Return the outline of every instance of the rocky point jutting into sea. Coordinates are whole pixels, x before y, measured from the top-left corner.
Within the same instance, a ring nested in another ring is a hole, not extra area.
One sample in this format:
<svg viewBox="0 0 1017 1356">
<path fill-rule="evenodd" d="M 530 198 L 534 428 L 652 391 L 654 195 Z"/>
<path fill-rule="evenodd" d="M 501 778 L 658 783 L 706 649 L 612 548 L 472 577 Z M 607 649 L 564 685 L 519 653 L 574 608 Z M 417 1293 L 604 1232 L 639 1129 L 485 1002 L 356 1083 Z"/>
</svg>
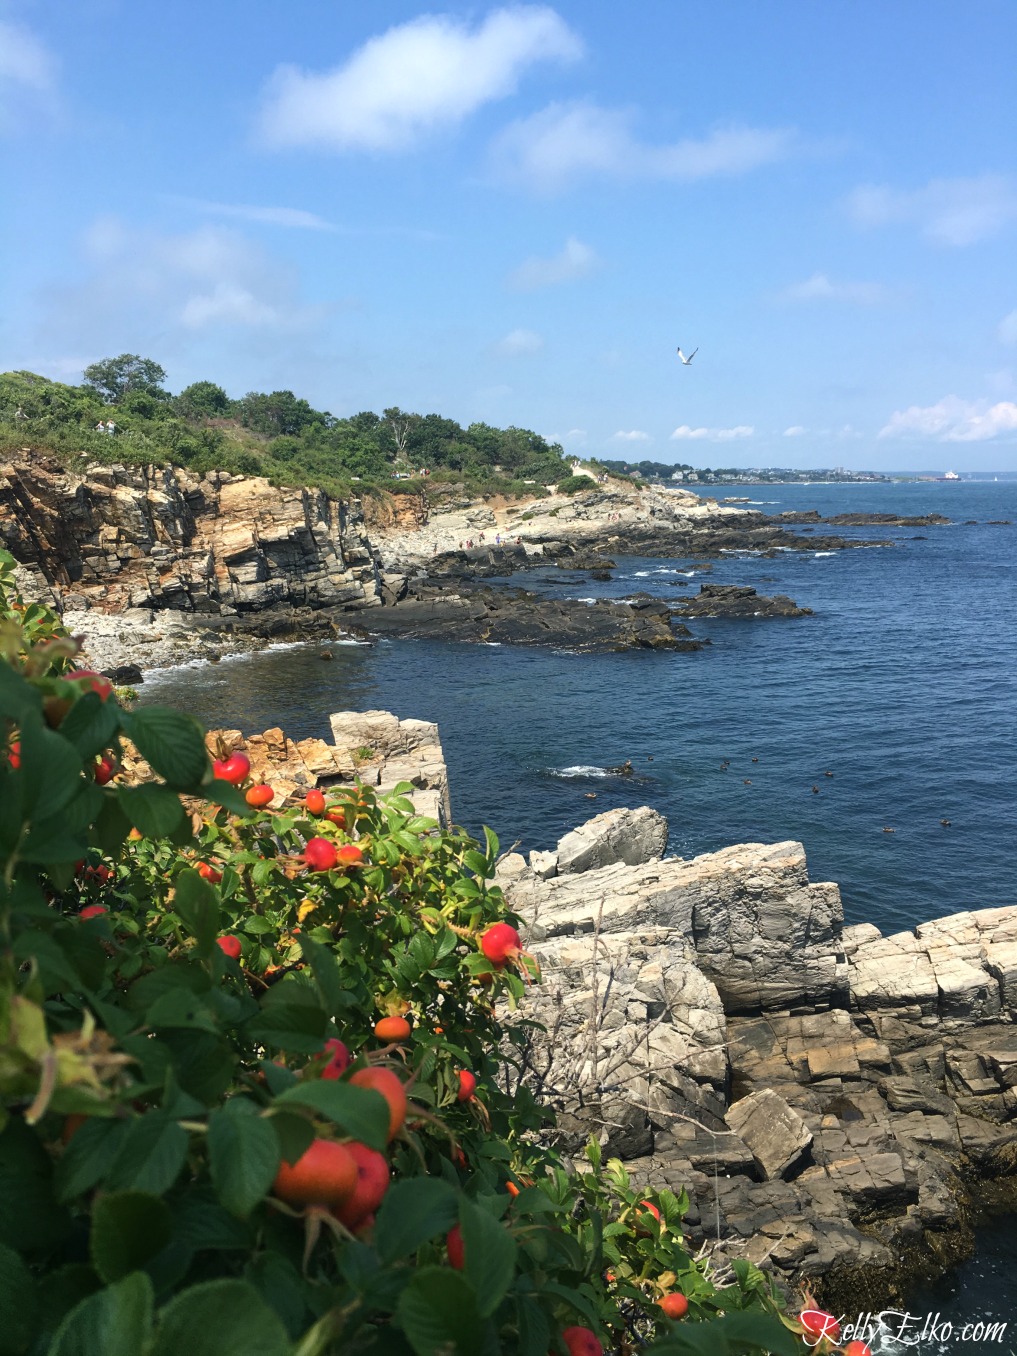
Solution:
<svg viewBox="0 0 1017 1356">
<path fill-rule="evenodd" d="M 343 633 L 416 635 L 565 645 L 573 649 L 700 648 L 681 618 L 702 615 L 801 616 L 807 613 L 787 597 L 763 598 L 750 589 L 704 585 L 698 600 L 638 598 L 619 602 L 549 599 L 521 588 L 493 590 L 483 582 L 540 563 L 599 573 L 612 569 L 611 551 L 713 558 L 723 551 L 837 550 L 862 544 L 837 537 L 795 535 L 778 521 L 681 490 L 641 489 L 614 479 L 578 495 L 557 494 L 516 503 L 472 501 L 452 486 L 429 497 L 405 493 L 342 502 L 318 490 L 278 489 L 264 479 L 211 472 L 199 478 L 175 467 L 90 466 L 78 473 L 29 448 L 0 468 L 0 539 L 21 565 L 25 591 L 56 603 L 74 629 L 88 629 L 93 662 L 101 668 L 147 667 L 264 643 L 266 639 L 332 636 Z"/>
<path fill-rule="evenodd" d="M 527 1049 L 528 1076 L 539 1095 L 557 1110 L 557 1142 L 569 1154 L 594 1134 L 640 1183 L 689 1192 L 689 1241 L 758 1262 L 791 1288 L 806 1285 L 837 1311 L 881 1308 L 972 1249 L 972 1221 L 982 1205 L 1013 1206 L 1017 1184 L 1017 907 L 960 912 L 885 938 L 871 923 L 846 928 L 837 884 L 811 881 L 801 843 L 743 843 L 690 859 L 667 855 L 667 821 L 647 806 L 602 813 L 565 836 L 553 852 L 502 855 L 495 880 L 526 923 L 527 944 L 540 961 L 543 983 L 532 988 L 518 1015 L 542 1023 Z M 418 810 L 446 825 L 453 820 L 449 781 L 436 725 L 369 710 L 331 716 L 332 740 L 290 740 L 279 728 L 246 739 L 236 730 L 209 736 L 248 753 L 255 777 L 270 778 L 280 797 L 359 780 L 382 792 L 409 781 Z"/>
</svg>

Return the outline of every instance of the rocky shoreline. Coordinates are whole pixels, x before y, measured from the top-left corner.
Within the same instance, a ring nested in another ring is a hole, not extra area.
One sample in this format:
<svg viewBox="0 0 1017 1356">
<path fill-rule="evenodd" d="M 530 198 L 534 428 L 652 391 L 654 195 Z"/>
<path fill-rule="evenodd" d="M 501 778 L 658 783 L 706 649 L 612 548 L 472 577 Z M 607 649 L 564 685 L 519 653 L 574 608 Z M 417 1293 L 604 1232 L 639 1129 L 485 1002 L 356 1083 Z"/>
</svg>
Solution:
<svg viewBox="0 0 1017 1356">
<path fill-rule="evenodd" d="M 790 599 L 758 597 L 751 588 L 703 585 L 697 599 L 565 600 L 492 581 L 536 567 L 559 567 L 590 579 L 610 578 L 613 551 L 688 558 L 702 571 L 721 553 L 837 549 L 874 543 L 796 536 L 760 515 L 677 490 L 641 489 L 616 481 L 576 496 L 553 495 L 517 503 L 469 502 L 450 489 L 430 503 L 415 494 L 341 503 L 316 490 L 279 489 L 262 479 L 213 472 L 199 478 L 175 467 L 92 466 L 79 473 L 30 450 L 0 467 L 0 541 L 17 559 L 23 592 L 60 608 L 73 632 L 84 634 L 88 662 L 123 681 L 141 681 L 142 671 L 285 641 L 384 636 L 435 636 L 477 643 L 547 644 L 581 651 L 638 649 L 697 650 L 705 643 L 686 628 L 683 617 L 799 617 L 809 614 Z"/>
<path fill-rule="evenodd" d="M 973 1226 L 983 1209 L 1017 1209 L 1017 906 L 961 912 L 885 938 L 869 923 L 846 928 L 838 886 L 810 880 L 801 843 L 741 844 L 691 859 L 666 856 L 667 824 L 655 810 L 639 807 L 605 812 L 565 836 L 553 852 L 502 855 L 496 878 L 510 906 L 527 921 L 527 945 L 541 962 L 543 982 L 531 989 L 517 1016 L 543 1024 L 526 1049 L 526 1073 L 534 1089 L 557 1110 L 556 1141 L 568 1155 L 594 1133 L 607 1153 L 622 1158 L 635 1181 L 689 1193 L 688 1241 L 728 1260 L 744 1256 L 766 1268 L 793 1293 L 805 1287 L 836 1311 L 879 1310 L 972 1252 Z M 269 778 L 282 796 L 359 779 L 382 792 L 408 780 L 418 809 L 446 825 L 452 821 L 448 776 L 436 726 L 379 711 L 332 715 L 333 743 L 288 740 L 280 729 L 249 739 L 225 731 L 225 745 L 246 748 L 256 776 Z"/>
</svg>

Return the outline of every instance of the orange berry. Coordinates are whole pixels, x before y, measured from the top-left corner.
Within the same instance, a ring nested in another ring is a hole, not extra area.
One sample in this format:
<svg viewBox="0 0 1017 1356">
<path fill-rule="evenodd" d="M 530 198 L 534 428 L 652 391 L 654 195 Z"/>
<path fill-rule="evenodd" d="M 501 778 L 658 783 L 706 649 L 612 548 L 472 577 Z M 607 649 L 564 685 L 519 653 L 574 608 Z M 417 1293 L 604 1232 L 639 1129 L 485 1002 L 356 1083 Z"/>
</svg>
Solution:
<svg viewBox="0 0 1017 1356">
<path fill-rule="evenodd" d="M 398 1042 L 408 1040 L 411 1034 L 411 1027 L 408 1021 L 404 1018 L 396 1016 L 389 1016 L 379 1020 L 374 1027 L 374 1034 L 381 1040 L 392 1042 Z"/>
</svg>

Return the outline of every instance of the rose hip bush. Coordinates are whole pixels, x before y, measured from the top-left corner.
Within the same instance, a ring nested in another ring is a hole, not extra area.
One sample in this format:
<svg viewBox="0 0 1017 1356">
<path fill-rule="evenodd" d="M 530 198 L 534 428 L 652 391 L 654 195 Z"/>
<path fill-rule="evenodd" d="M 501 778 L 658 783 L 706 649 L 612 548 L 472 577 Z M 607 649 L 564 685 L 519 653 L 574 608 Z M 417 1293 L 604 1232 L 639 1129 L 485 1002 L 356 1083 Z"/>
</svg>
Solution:
<svg viewBox="0 0 1017 1356">
<path fill-rule="evenodd" d="M 535 962 L 509 947 L 492 963 L 482 939 L 518 925 L 491 881 L 497 848 L 418 816 L 401 790 L 381 801 L 360 785 L 297 801 L 250 806 L 244 761 L 216 779 L 201 728 L 187 716 L 157 707 L 125 710 L 105 681 L 75 667 L 76 646 L 46 609 L 22 604 L 13 592 L 9 556 L 0 561 L 0 1353 L 47 1356 L 313 1356 L 330 1352 L 417 1356 L 593 1351 L 682 1353 L 801 1352 L 800 1325 L 784 1316 L 768 1280 L 749 1263 L 737 1263 L 732 1284 L 718 1288 L 682 1244 L 683 1194 L 635 1192 L 619 1162 L 604 1164 L 591 1144 L 588 1170 L 570 1172 L 535 1140 L 545 1115 L 524 1091 L 508 1098 L 499 1076 L 511 1053 L 495 1004 L 516 1002 L 538 977 Z M 151 768 L 151 780 L 124 780 L 125 740 Z"/>
</svg>

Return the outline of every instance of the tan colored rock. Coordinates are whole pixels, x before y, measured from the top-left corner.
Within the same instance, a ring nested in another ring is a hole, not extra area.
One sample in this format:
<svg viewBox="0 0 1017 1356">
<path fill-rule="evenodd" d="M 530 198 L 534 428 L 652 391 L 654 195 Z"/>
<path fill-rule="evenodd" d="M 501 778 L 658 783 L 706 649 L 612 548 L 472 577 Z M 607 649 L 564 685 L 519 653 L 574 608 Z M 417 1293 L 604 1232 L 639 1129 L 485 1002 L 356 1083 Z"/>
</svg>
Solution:
<svg viewBox="0 0 1017 1356">
<path fill-rule="evenodd" d="M 812 1145 L 813 1136 L 802 1118 L 775 1092 L 763 1089 L 733 1103 L 724 1117 L 726 1123 L 750 1149 L 760 1171 L 766 1180 L 780 1178 L 796 1165 Z"/>
</svg>

